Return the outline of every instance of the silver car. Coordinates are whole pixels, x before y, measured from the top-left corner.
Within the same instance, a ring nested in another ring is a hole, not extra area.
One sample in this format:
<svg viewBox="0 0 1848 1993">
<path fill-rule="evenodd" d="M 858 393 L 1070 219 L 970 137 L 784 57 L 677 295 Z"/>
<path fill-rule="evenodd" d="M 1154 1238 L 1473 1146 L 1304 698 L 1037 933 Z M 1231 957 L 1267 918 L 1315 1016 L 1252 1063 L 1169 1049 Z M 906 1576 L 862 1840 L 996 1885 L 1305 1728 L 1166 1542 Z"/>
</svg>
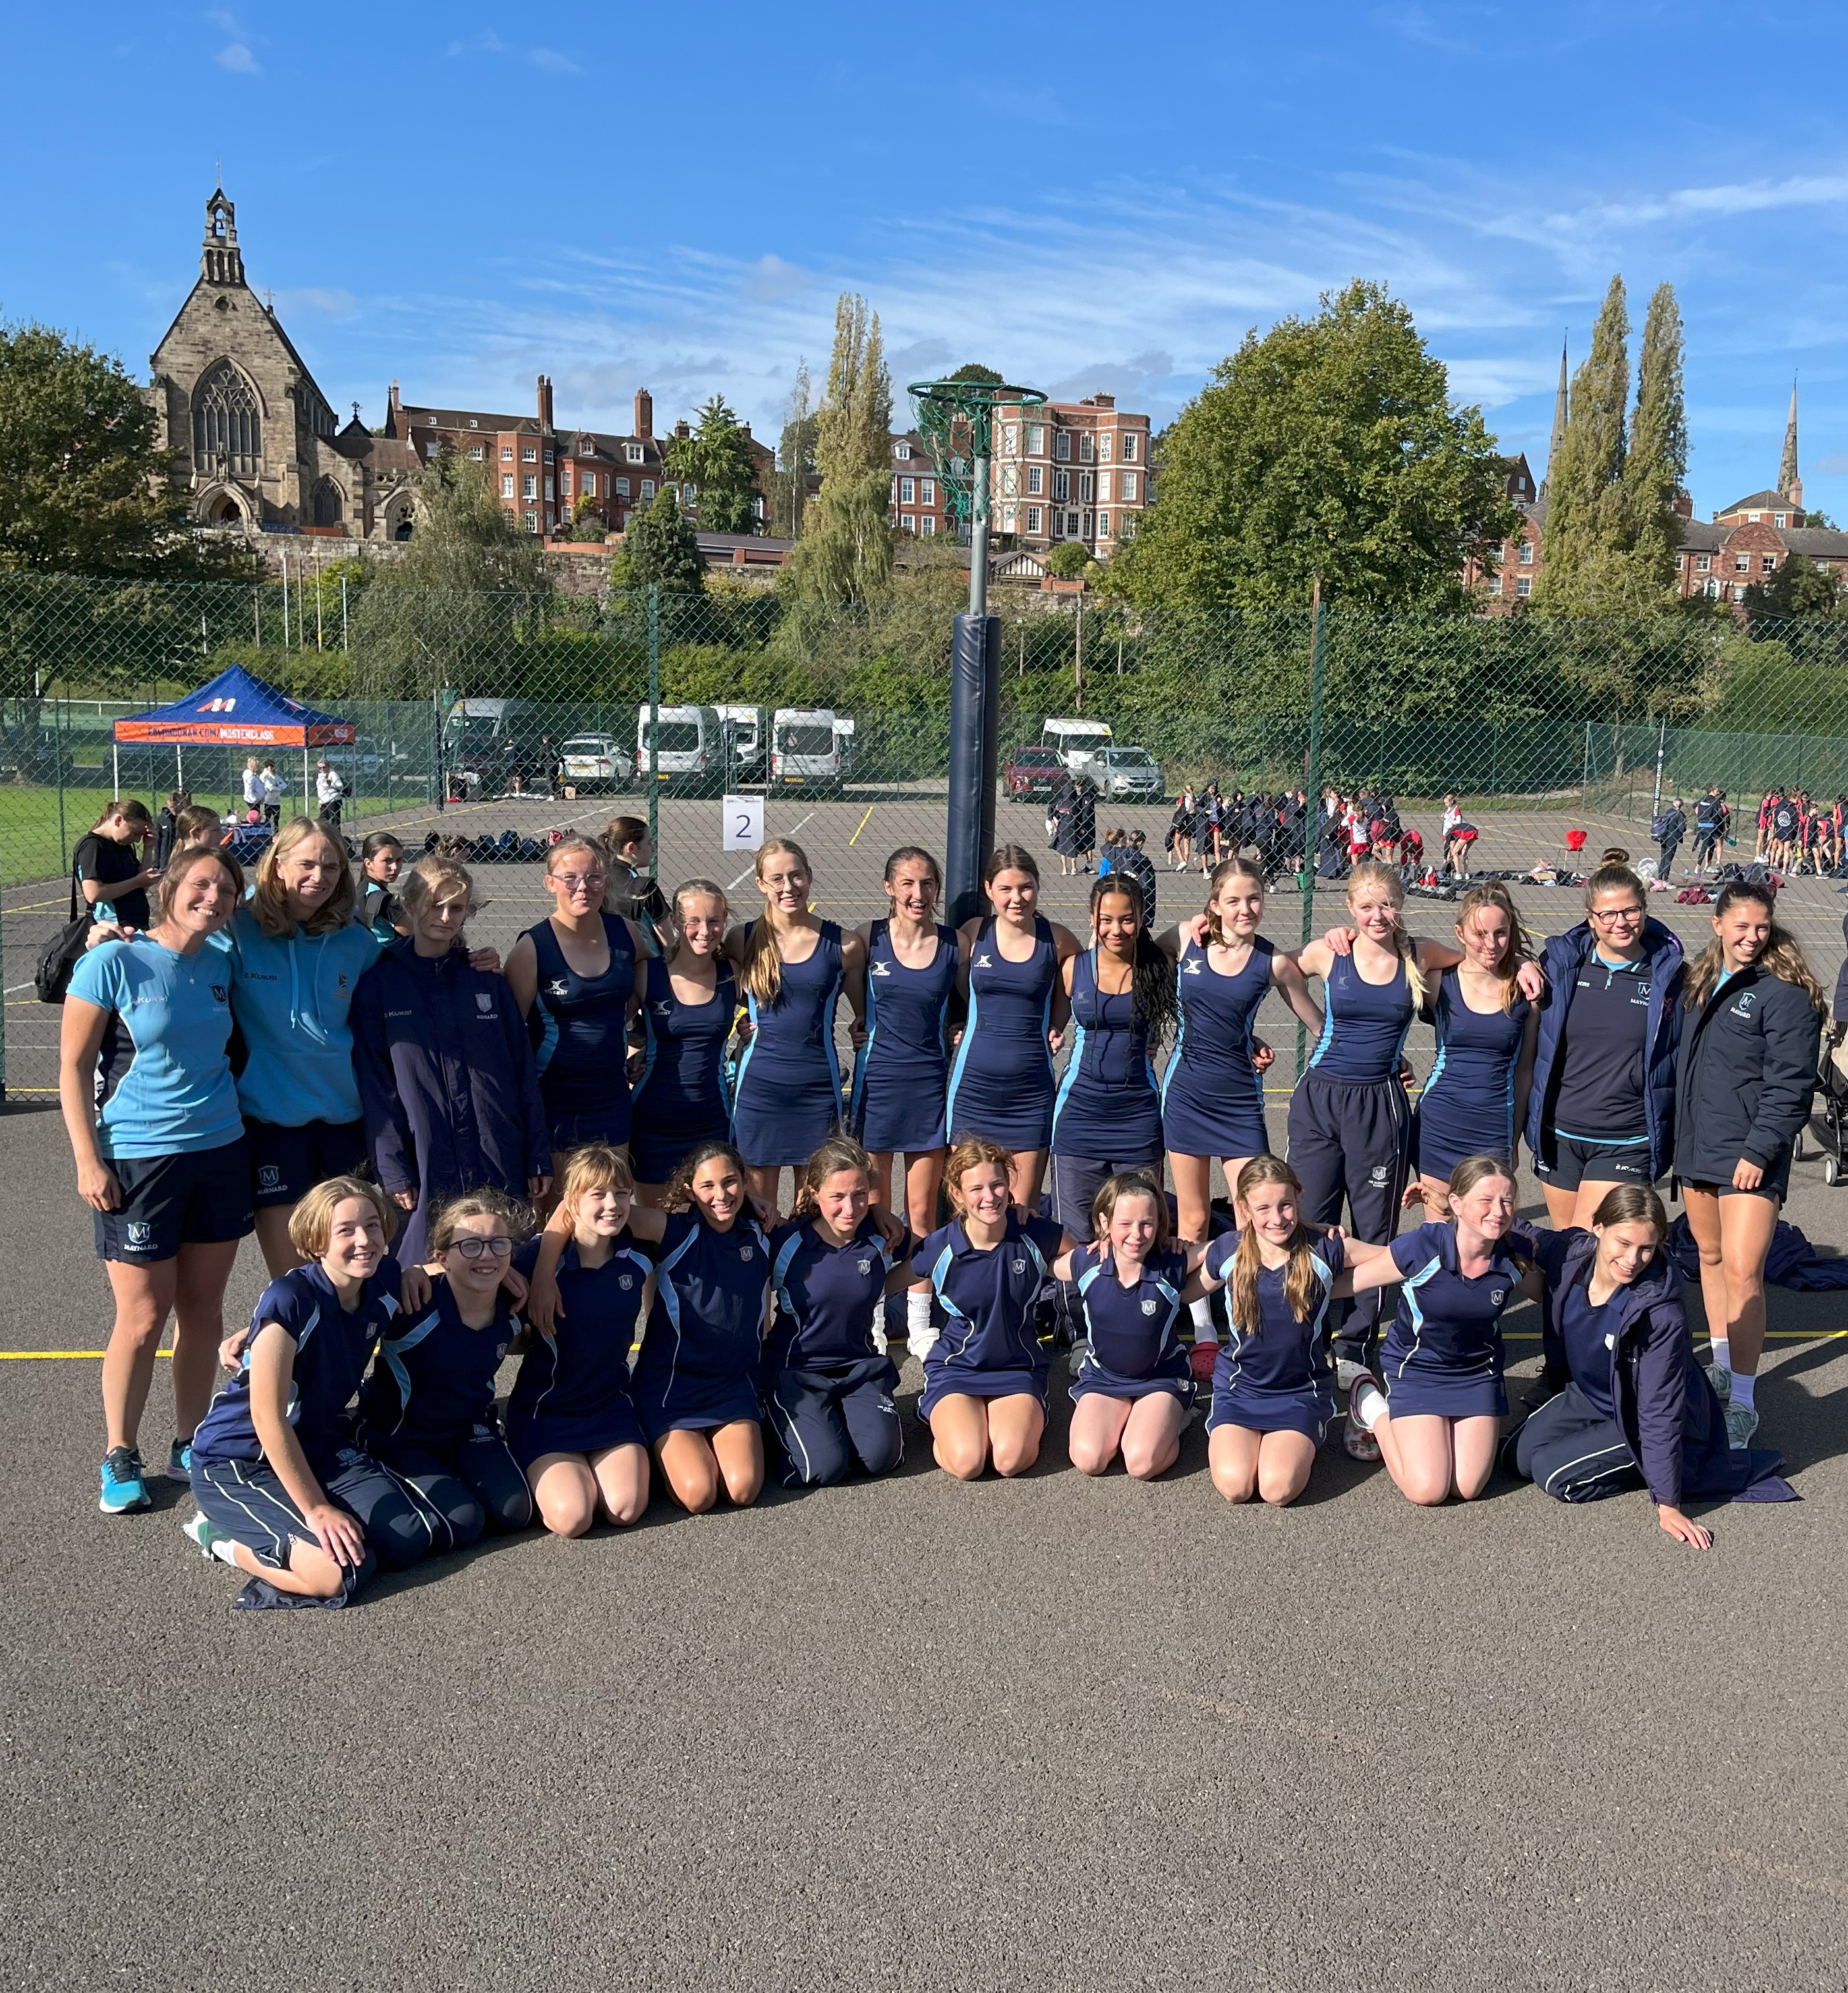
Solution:
<svg viewBox="0 0 1848 1993">
<path fill-rule="evenodd" d="M 575 787 L 586 789 L 626 788 L 634 778 L 634 765 L 632 756 L 610 736 L 576 736 L 565 740 L 560 749 L 564 780 Z"/>
<path fill-rule="evenodd" d="M 1108 747 L 1096 750 L 1091 757 L 1085 771 L 1103 797 L 1160 800 L 1165 793 L 1161 769 L 1145 749 L 1139 747 Z"/>
</svg>

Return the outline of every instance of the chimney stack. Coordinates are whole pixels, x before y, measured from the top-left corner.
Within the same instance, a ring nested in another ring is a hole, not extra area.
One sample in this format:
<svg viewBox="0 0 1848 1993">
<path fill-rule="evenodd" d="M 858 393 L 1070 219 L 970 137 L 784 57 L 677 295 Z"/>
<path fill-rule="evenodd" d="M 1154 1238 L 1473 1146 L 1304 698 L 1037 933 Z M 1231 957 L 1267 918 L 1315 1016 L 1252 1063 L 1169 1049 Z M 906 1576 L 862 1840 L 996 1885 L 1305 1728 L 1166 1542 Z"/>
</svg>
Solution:
<svg viewBox="0 0 1848 1993">
<path fill-rule="evenodd" d="M 550 435 L 554 430 L 552 385 L 548 376 L 542 374 L 537 376 L 537 413 L 541 432 Z"/>
<path fill-rule="evenodd" d="M 646 388 L 639 388 L 634 396 L 634 433 L 639 439 L 650 439 L 653 436 L 652 420 L 652 397 Z"/>
</svg>

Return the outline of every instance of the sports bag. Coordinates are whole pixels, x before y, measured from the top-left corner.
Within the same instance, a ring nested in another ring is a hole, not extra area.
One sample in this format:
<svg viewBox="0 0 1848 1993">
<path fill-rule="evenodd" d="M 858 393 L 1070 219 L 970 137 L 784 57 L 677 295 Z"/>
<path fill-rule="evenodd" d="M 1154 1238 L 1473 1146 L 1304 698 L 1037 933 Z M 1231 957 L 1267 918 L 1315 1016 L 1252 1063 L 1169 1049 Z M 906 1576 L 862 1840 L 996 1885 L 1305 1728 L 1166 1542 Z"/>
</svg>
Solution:
<svg viewBox="0 0 1848 1993">
<path fill-rule="evenodd" d="M 76 966 L 84 954 L 92 920 L 87 909 L 80 916 L 76 871 L 73 867 L 70 890 L 70 918 L 68 923 L 51 938 L 41 951 L 32 981 L 37 996 L 43 1003 L 60 1006 L 64 1000 Z"/>
</svg>

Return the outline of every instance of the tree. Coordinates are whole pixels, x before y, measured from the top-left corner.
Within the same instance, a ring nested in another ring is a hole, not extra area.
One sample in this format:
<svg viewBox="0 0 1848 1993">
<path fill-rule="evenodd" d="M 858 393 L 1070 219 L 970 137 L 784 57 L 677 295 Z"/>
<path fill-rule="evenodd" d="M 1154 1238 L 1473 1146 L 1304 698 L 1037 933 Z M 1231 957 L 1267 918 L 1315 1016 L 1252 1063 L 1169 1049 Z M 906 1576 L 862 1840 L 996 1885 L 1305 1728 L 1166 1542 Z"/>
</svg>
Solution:
<svg viewBox="0 0 1848 1993">
<path fill-rule="evenodd" d="M 822 488 L 787 570 L 790 586 L 803 600 L 831 605 L 866 600 L 883 593 L 890 584 L 893 562 L 890 521 L 891 391 L 878 317 L 857 294 L 842 293 L 839 299 L 826 400 L 819 415 L 815 451 Z"/>
<path fill-rule="evenodd" d="M 1159 441 L 1153 501 L 1112 566 L 1112 582 L 1143 608 L 1302 606 L 1318 575 L 1327 594 L 1349 605 L 1403 610 L 1460 610 L 1466 606 L 1460 577 L 1466 548 L 1512 533 L 1516 518 L 1504 494 L 1504 471 L 1477 408 L 1452 406 L 1444 365 L 1428 353 L 1407 308 L 1378 285 L 1357 279 L 1340 292 L 1325 294 L 1314 319 L 1285 318 L 1261 338 L 1254 329 Z"/>
<path fill-rule="evenodd" d="M 793 539 L 801 536 L 808 497 L 808 478 L 815 469 L 815 446 L 818 419 L 812 406 L 811 378 L 805 360 L 800 358 L 786 410 L 777 453 L 777 473 L 773 513 L 774 530 L 781 536 Z"/>
<path fill-rule="evenodd" d="M 580 497 L 572 517 L 570 528 L 572 538 L 579 542 L 601 542 L 606 537 L 609 529 L 606 521 L 596 501 Z"/>
<path fill-rule="evenodd" d="M 1666 608 L 1675 597 L 1680 522 L 1674 502 L 1687 474 L 1688 439 L 1682 381 L 1684 344 L 1680 315 L 1673 287 L 1665 282 L 1652 295 L 1638 363 L 1637 400 L 1623 475 L 1629 560 L 1636 589 L 1645 603 L 1652 592 Z"/>
<path fill-rule="evenodd" d="M 173 477 L 155 411 L 118 361 L 43 325 L 0 326 L 0 567 L 97 576 L 181 579 L 245 578 L 257 572 L 254 556 L 235 538 L 195 533 L 187 524 L 187 495 Z"/>
<path fill-rule="evenodd" d="M 1748 620 L 1828 617 L 1838 614 L 1842 605 L 1841 583 L 1834 571 L 1817 566 L 1802 554 L 1791 552 L 1773 576 L 1747 586 L 1743 603 Z"/>
<path fill-rule="evenodd" d="M 1083 543 L 1075 541 L 1064 541 L 1054 546 L 1047 557 L 1047 571 L 1056 578 L 1070 579 L 1080 578 L 1091 564 L 1091 556 Z"/>
<path fill-rule="evenodd" d="M 755 530 L 756 470 L 746 432 L 722 395 L 716 393 L 699 410 L 696 426 L 688 436 L 677 436 L 669 444 L 664 458 L 669 474 L 693 487 L 699 524 L 708 532 L 748 535 Z"/>
<path fill-rule="evenodd" d="M 637 589 L 657 585 L 665 594 L 695 594 L 703 591 L 704 572 L 692 525 L 682 511 L 675 491 L 664 488 L 647 507 L 631 512 L 623 539 L 627 585 Z"/>
<path fill-rule="evenodd" d="M 1004 376 L 982 364 L 970 362 L 964 364 L 945 378 L 950 381 L 982 383 L 997 385 L 1003 385 Z"/>
</svg>

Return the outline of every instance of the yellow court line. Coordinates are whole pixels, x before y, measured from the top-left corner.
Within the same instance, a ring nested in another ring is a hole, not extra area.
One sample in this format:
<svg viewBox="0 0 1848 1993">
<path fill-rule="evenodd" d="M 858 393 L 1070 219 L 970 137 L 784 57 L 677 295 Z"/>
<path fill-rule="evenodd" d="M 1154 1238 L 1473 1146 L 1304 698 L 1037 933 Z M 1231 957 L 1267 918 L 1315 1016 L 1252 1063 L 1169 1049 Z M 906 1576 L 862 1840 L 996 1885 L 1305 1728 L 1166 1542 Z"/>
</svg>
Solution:
<svg viewBox="0 0 1848 1993">
<path fill-rule="evenodd" d="M 856 829 L 847 842 L 849 847 L 856 843 L 858 838 L 877 805 L 869 805 Z"/>
</svg>

